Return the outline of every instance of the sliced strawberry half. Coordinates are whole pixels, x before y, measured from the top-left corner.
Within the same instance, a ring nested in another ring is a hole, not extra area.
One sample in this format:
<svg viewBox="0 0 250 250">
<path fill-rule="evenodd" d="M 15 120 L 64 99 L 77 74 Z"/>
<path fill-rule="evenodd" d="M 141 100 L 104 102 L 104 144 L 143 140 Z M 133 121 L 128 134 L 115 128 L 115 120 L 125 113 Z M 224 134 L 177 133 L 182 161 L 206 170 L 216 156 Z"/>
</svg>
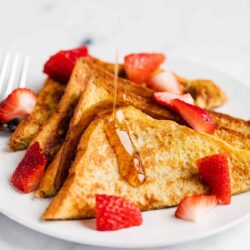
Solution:
<svg viewBox="0 0 250 250">
<path fill-rule="evenodd" d="M 178 80 L 178 79 L 174 73 L 166 70 L 164 70 L 156 74 L 154 74 L 150 80 L 147 82 L 148 86 L 158 91 L 164 92 L 168 92 L 179 95 L 183 94 L 183 87 Z"/>
<path fill-rule="evenodd" d="M 169 92 L 157 92 L 153 93 L 153 99 L 158 103 L 169 108 L 174 109 L 174 107 L 172 103 L 173 100 L 178 99 L 190 104 L 194 104 L 194 101 L 192 97 L 189 93 L 181 95 L 174 94 Z"/>
<path fill-rule="evenodd" d="M 60 51 L 54 55 L 52 55 L 46 63 L 45 63 L 43 71 L 52 78 L 61 82 L 66 83 L 69 79 L 76 61 L 77 59 L 81 57 L 88 56 L 88 51 L 87 47 L 82 47 L 69 50 L 64 50 Z"/>
<path fill-rule="evenodd" d="M 19 118 L 27 114 L 31 113 L 36 103 L 37 99 L 36 94 L 31 91 L 30 89 L 24 88 L 17 88 L 3 101 L 0 104 L 0 122 L 5 123 L 6 123 L 16 118 Z"/>
<path fill-rule="evenodd" d="M 218 199 L 221 204 L 230 204 L 231 200 L 231 185 L 229 169 L 228 162 L 228 158 L 226 154 L 217 154 L 200 159 L 197 161 L 197 165 L 199 169 L 200 174 L 203 178 L 209 185 L 213 194 L 217 196 Z"/>
<path fill-rule="evenodd" d="M 188 197 L 187 197 L 181 200 L 181 201 L 175 213 L 175 217 L 185 220 L 190 221 L 196 222 L 197 221 L 203 217 L 212 209 L 217 205 L 217 200 L 216 196 L 202 195 L 196 195 Z"/>
<path fill-rule="evenodd" d="M 28 193 L 34 191 L 39 183 L 43 175 L 47 160 L 45 156 L 43 155 L 42 151 L 38 142 L 36 142 L 30 146 L 25 155 L 23 159 L 19 164 L 13 174 L 11 180 L 12 184 L 20 191 L 24 193 Z"/>
<path fill-rule="evenodd" d="M 139 208 L 130 201 L 126 199 L 120 197 L 101 194 L 96 194 L 96 224 L 97 230 L 102 231 L 111 231 L 118 230 L 124 228 L 128 228 L 134 226 L 138 226 L 142 224 L 142 216 Z"/>
<path fill-rule="evenodd" d="M 145 83 L 150 79 L 152 75 L 159 67 L 165 60 L 165 58 L 164 54 L 158 53 L 140 53 L 136 54 L 130 54 L 126 56 L 125 55 L 124 64 L 125 69 L 128 79 L 137 83 Z"/>
<path fill-rule="evenodd" d="M 209 113 L 205 110 L 197 106 L 190 104 L 187 103 L 178 99 L 176 99 L 172 101 L 173 106 L 182 117 L 191 127 L 197 131 L 206 133 L 213 134 L 216 127 L 216 123 L 213 120 L 209 115 Z"/>
</svg>

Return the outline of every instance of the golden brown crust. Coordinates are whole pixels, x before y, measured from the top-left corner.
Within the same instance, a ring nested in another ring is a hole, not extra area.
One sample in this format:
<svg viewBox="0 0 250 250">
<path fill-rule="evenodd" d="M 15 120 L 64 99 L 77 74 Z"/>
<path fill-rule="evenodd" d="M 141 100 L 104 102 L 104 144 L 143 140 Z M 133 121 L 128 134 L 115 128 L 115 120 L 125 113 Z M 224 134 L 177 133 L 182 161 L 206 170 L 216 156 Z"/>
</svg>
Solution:
<svg viewBox="0 0 250 250">
<path fill-rule="evenodd" d="M 239 149 L 250 150 L 250 135 L 247 135 L 240 132 L 236 130 L 225 128 L 227 127 L 217 127 L 217 128 L 215 131 L 215 132 L 214 136 L 226 142 L 234 147 L 234 148 Z"/>
<path fill-rule="evenodd" d="M 92 61 L 97 65 L 102 68 L 114 74 L 115 70 L 115 65 L 111 63 L 109 63 L 105 61 L 103 61 L 97 58 L 93 58 L 92 56 Z M 125 77 L 125 73 L 124 66 L 121 64 L 119 64 L 118 67 L 118 75 L 121 77 Z"/>
<path fill-rule="evenodd" d="M 46 198 L 54 196 L 56 194 L 56 190 L 54 186 L 54 182 L 58 169 L 60 161 L 62 154 L 63 144 L 60 149 L 58 151 L 54 159 L 48 166 L 43 176 L 38 188 L 35 192 L 35 196 L 38 198 Z"/>
<path fill-rule="evenodd" d="M 10 138 L 10 147 L 13 151 L 22 150 L 27 148 L 34 137 L 39 131 L 40 128 L 48 119 L 55 111 L 58 103 L 60 99 L 64 92 L 65 86 L 60 83 L 55 81 L 51 79 L 47 79 L 44 85 L 40 91 L 38 95 L 37 102 L 31 114 L 26 116 L 20 123 Z"/>
<path fill-rule="evenodd" d="M 217 112 L 213 111 L 210 111 L 210 114 L 213 119 L 218 125 L 219 126 L 227 129 L 233 131 L 237 131 L 235 132 L 240 133 L 245 136 L 250 136 L 250 121 L 249 121 L 234 117 L 230 115 Z"/>
<path fill-rule="evenodd" d="M 199 177 L 196 162 L 200 158 L 218 153 L 226 153 L 229 158 L 229 164 L 233 195 L 250 190 L 250 150 L 236 150 L 224 142 L 210 135 L 204 133 L 200 133 L 171 121 L 163 121 L 155 120 L 132 107 L 121 109 L 125 118 L 124 121 L 132 136 L 133 144 L 136 146 L 142 160 L 146 178 L 145 182 L 137 188 L 133 187 L 124 180 L 119 173 L 119 168 L 116 156 L 106 136 L 104 129 L 104 119 L 95 120 L 84 133 L 78 146 L 77 154 L 69 173 L 69 176 L 58 194 L 43 215 L 43 219 L 48 220 L 56 220 L 88 218 L 95 216 L 95 194 L 102 194 L 115 195 L 128 198 L 143 210 L 148 210 L 162 208 L 177 205 L 182 198 L 188 195 L 208 193 L 208 188 Z"/>
</svg>

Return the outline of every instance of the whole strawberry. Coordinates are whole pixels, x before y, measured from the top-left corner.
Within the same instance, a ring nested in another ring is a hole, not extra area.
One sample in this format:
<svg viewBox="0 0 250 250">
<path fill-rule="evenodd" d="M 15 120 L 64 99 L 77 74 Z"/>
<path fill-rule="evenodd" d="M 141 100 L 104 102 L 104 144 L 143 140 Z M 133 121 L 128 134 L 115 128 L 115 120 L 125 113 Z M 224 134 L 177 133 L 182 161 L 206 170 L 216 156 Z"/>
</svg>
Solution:
<svg viewBox="0 0 250 250">
<path fill-rule="evenodd" d="M 68 50 L 64 50 L 60 51 L 54 55 L 52 55 L 46 63 L 45 63 L 43 71 L 45 73 L 50 77 L 60 82 L 65 83 L 69 80 L 72 71 L 74 67 L 75 63 L 78 58 L 88 56 L 88 51 L 87 47 L 80 47 L 74 49 Z"/>
<path fill-rule="evenodd" d="M 138 226 L 142 224 L 142 218 L 141 214 L 140 209 L 136 206 L 130 201 L 126 199 L 120 197 L 101 194 L 103 195 L 97 194 L 96 197 L 96 224 L 97 230 L 102 231 L 111 231 L 118 230 L 124 228 L 128 228 L 134 226 Z"/>
</svg>

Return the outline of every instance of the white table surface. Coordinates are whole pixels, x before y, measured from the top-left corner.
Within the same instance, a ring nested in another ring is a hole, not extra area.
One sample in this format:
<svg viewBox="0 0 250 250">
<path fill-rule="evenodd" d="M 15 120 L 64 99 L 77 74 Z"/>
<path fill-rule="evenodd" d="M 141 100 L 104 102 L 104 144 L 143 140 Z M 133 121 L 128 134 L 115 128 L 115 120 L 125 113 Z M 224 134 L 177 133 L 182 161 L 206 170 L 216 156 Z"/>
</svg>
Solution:
<svg viewBox="0 0 250 250">
<path fill-rule="evenodd" d="M 7 50 L 18 51 L 31 56 L 31 69 L 28 75 L 41 79 L 39 74 L 42 64 L 51 53 L 60 49 L 77 46 L 87 37 L 93 38 L 94 43 L 91 47 L 91 52 L 101 58 L 110 59 L 114 58 L 114 47 L 117 28 L 117 10 L 120 6 L 122 32 L 120 44 L 120 53 L 123 54 L 134 51 L 167 51 L 168 55 L 186 58 L 211 65 L 237 78 L 250 85 L 250 0 L 154 0 L 150 1 L 136 0 L 119 1 L 91 0 L 82 1 L 30 0 L 23 1 L 17 0 L 0 1 L 0 53 Z M 46 236 L 26 228 L 12 221 L 0 214 L 0 249 L 6 250 L 47 249 L 59 250 L 74 249 L 102 249 L 71 243 Z M 160 249 L 181 250 L 198 250 L 249 249 L 250 218 L 236 226 L 218 235 L 194 242 Z"/>
</svg>

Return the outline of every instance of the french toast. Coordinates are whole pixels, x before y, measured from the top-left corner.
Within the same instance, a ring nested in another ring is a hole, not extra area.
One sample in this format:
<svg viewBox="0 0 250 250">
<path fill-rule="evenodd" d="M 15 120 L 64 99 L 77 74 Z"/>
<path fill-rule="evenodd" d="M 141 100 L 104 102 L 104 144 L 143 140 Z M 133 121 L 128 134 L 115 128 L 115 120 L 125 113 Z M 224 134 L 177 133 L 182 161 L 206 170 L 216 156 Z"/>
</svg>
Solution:
<svg viewBox="0 0 250 250">
<path fill-rule="evenodd" d="M 24 120 L 19 124 L 15 131 L 12 135 L 10 139 L 10 148 L 14 151 L 26 149 L 29 145 L 35 135 L 38 133 L 39 129 L 48 119 L 54 112 L 59 101 L 64 91 L 65 86 L 61 84 L 50 79 L 48 79 L 43 87 L 39 93 L 38 97 L 38 101 L 36 106 L 34 110 L 31 115 L 26 116 Z M 184 87 L 185 92 L 191 93 L 195 99 L 196 104 L 201 107 L 206 107 L 207 109 L 211 109 L 222 105 L 226 101 L 226 97 L 222 90 L 211 81 L 207 80 L 189 80 L 185 78 L 179 78 L 181 83 Z M 95 64 L 104 69 L 114 74 L 114 64 L 109 63 L 101 60 L 97 58 L 92 57 L 91 59 Z M 118 75 L 121 77 L 126 77 L 124 67 L 121 63 L 118 66 Z"/>
<path fill-rule="evenodd" d="M 231 116 L 231 115 L 221 113 L 213 111 L 210 111 L 210 115 L 214 121 L 222 127 L 227 129 L 229 130 L 233 130 L 246 136 L 250 136 L 250 122 L 249 120 L 245 120 Z"/>
<path fill-rule="evenodd" d="M 35 192 L 35 196 L 38 198 L 42 198 L 51 197 L 55 195 L 56 193 L 56 191 L 54 183 L 59 166 L 62 155 L 64 143 L 60 148 L 56 154 L 54 159 L 53 160 L 48 166 L 42 178 L 38 188 Z"/>
<path fill-rule="evenodd" d="M 26 149 L 43 124 L 49 119 L 55 111 L 60 99 L 64 93 L 65 88 L 65 84 L 54 80 L 50 78 L 48 78 L 39 92 L 36 105 L 33 110 L 33 112 L 25 117 L 18 125 L 14 132 L 11 136 L 9 145 L 10 145 L 11 150 L 15 151 L 22 150 Z M 91 60 L 96 64 L 110 72 L 114 74 L 114 64 L 102 61 L 96 58 L 92 57 Z M 118 65 L 118 72 L 119 76 L 125 76 L 123 65 Z"/>
<path fill-rule="evenodd" d="M 48 78 L 39 92 L 37 99 L 37 102 L 31 114 L 25 116 L 23 120 L 19 124 L 10 138 L 10 144 L 9 142 L 10 148 L 14 151 L 23 150 L 27 148 L 35 135 L 38 133 L 40 128 L 48 119 L 55 111 L 58 103 L 65 90 L 65 86 L 58 82 Z"/>
<path fill-rule="evenodd" d="M 91 121 L 95 118 L 95 116 L 104 111 L 111 108 L 113 104 L 113 75 L 99 67 L 99 64 L 97 65 L 88 59 L 80 59 L 76 64 L 75 71 L 79 68 L 85 72 L 86 82 L 86 87 L 80 98 L 80 99 L 75 109 L 73 118 L 71 119 L 69 129 L 61 153 L 61 157 L 57 157 L 53 160 L 52 165 L 45 173 L 38 189 L 36 193 L 36 197 L 47 197 L 55 194 L 68 174 L 68 168 L 72 160 L 74 160 L 76 149 L 82 134 Z M 118 86 L 118 92 L 117 105 L 123 106 L 127 104 L 133 105 L 143 110 L 155 118 L 163 118 L 167 117 L 170 119 L 181 121 L 181 118 L 169 111 L 163 108 L 151 100 L 152 90 L 137 84 L 133 84 L 133 83 L 124 79 L 119 79 Z M 55 181 L 54 186 L 51 186 L 51 175 L 46 173 L 47 171 L 51 172 L 52 171 L 56 172 L 57 182 Z M 47 193 L 47 190 L 53 190 Z M 54 170 L 50 170 L 53 166 Z"/>
<path fill-rule="evenodd" d="M 160 67 L 166 58 L 163 53 L 132 53 L 124 57 L 124 64 L 107 63 L 89 55 L 87 48 L 83 47 L 59 52 L 49 58 L 44 67 L 44 74 L 63 82 L 56 82 L 48 78 L 37 97 L 30 89 L 15 94 L 15 90 L 6 99 L 1 106 L 1 122 L 6 124 L 14 118 L 30 114 L 19 125 L 10 142 L 13 150 L 29 148 L 21 162 L 17 166 L 10 179 L 12 186 L 23 193 L 35 192 L 37 198 L 55 197 L 42 215 L 42 220 L 63 220 L 96 218 L 96 229 L 101 231 L 116 230 L 142 224 L 142 211 L 166 208 L 178 205 L 175 216 L 180 219 L 196 220 L 196 216 L 199 212 L 204 213 L 219 204 L 229 205 L 232 195 L 250 191 L 250 121 L 243 120 L 212 110 L 228 101 L 226 95 L 213 81 L 202 79 L 193 80 L 182 77 Z"/>
<path fill-rule="evenodd" d="M 86 87 L 75 110 L 73 118 L 71 120 L 65 143 L 63 149 L 61 160 L 55 182 L 55 186 L 57 190 L 60 188 L 63 181 L 66 177 L 68 173 L 67 171 L 70 163 L 74 158 L 77 145 L 78 145 L 80 138 L 85 129 L 99 112 L 105 109 L 111 108 L 113 104 L 113 93 L 114 89 L 113 82 L 113 75 L 99 67 L 86 58 L 78 60 L 75 69 L 77 70 L 78 68 L 84 71 L 88 79 L 86 81 Z M 168 119 L 181 120 L 178 116 L 154 103 L 149 97 L 153 94 L 152 90 L 124 79 L 120 78 L 118 82 L 117 91 L 117 105 L 121 106 L 128 105 L 132 105 L 139 108 L 154 117 L 158 118 L 167 117 Z"/>
<path fill-rule="evenodd" d="M 68 131 L 68 126 L 76 105 L 79 99 L 81 94 L 85 87 L 85 80 L 86 80 L 84 71 L 80 69 L 76 70 L 73 70 L 72 74 L 68 83 L 66 86 L 64 94 L 58 103 L 57 110 L 41 128 L 39 132 L 33 139 L 31 143 L 38 142 L 45 156 L 51 161 L 59 149 L 63 142 L 67 131 Z"/>
<path fill-rule="evenodd" d="M 74 159 L 76 148 L 79 142 L 81 136 L 87 126 L 101 110 L 111 107 L 113 102 L 113 75 L 111 75 L 97 66 L 85 59 L 78 62 L 77 67 L 81 67 L 85 68 L 85 72 L 89 72 L 91 76 L 76 108 L 70 124 L 70 128 L 67 134 L 62 153 L 61 158 L 57 157 L 54 161 L 58 161 L 60 158 L 60 163 L 53 163 L 54 168 L 56 167 L 58 172 L 56 176 L 55 187 L 48 187 L 45 185 L 53 183 L 51 182 L 46 182 L 47 174 L 44 175 L 43 180 L 36 193 L 36 194 L 40 198 L 42 193 L 45 197 L 55 194 L 68 174 L 68 168 Z M 118 106 L 132 105 L 145 112 L 151 116 L 158 119 L 170 119 L 182 123 L 182 119 L 174 113 L 152 102 L 150 96 L 152 94 L 151 90 L 145 88 L 143 93 L 140 86 L 134 85 L 130 82 L 119 78 L 118 85 L 118 91 L 117 102 Z M 215 136 L 229 143 L 233 146 L 240 149 L 249 149 L 249 145 L 250 138 L 244 136 L 244 134 L 238 133 L 236 126 L 230 126 L 230 120 L 234 120 L 241 121 L 244 125 L 246 122 L 229 116 L 213 112 L 213 116 L 217 117 L 216 114 L 218 114 L 217 122 L 218 127 L 215 133 Z M 138 94 L 144 93 L 144 97 L 135 95 L 136 90 Z M 55 192 L 46 193 L 46 189 L 53 190 Z M 222 119 L 221 125 L 220 123 L 220 119 Z"/>
<path fill-rule="evenodd" d="M 194 99 L 195 100 L 195 104 L 202 108 L 205 108 L 209 110 L 222 106 L 227 100 L 227 97 L 221 88 L 218 87 L 213 81 L 206 79 L 189 79 L 182 77 L 177 76 L 180 83 L 184 88 L 184 92 L 186 93 L 190 93 Z M 100 60 L 96 58 L 93 58 L 93 62 L 104 69 L 107 70 L 112 73 L 114 70 L 114 64 L 108 63 Z M 127 78 L 126 73 L 124 69 L 124 65 L 119 63 L 118 68 L 118 74 L 120 77 Z"/>
<path fill-rule="evenodd" d="M 127 198 L 139 207 L 143 211 L 168 207 L 177 205 L 181 199 L 187 196 L 197 194 L 205 194 L 209 193 L 209 188 L 199 176 L 196 161 L 201 158 L 218 153 L 224 153 L 228 155 L 232 194 L 236 194 L 250 190 L 250 150 L 239 150 L 235 149 L 223 141 L 205 133 L 200 133 L 185 126 L 180 125 L 173 121 L 167 120 L 156 120 L 138 110 L 133 107 L 124 107 L 115 112 L 122 112 L 123 118 L 122 122 L 127 128 L 131 135 L 131 139 L 139 152 L 142 161 L 145 174 L 145 180 L 139 187 L 133 187 L 120 175 L 117 157 L 109 141 L 105 132 L 105 123 L 109 117 L 97 119 L 92 122 L 81 138 L 77 151 L 76 157 L 70 169 L 68 177 L 63 186 L 43 215 L 43 220 L 57 220 L 91 218 L 95 217 L 95 194 L 101 194 L 114 195 Z"/>
</svg>

